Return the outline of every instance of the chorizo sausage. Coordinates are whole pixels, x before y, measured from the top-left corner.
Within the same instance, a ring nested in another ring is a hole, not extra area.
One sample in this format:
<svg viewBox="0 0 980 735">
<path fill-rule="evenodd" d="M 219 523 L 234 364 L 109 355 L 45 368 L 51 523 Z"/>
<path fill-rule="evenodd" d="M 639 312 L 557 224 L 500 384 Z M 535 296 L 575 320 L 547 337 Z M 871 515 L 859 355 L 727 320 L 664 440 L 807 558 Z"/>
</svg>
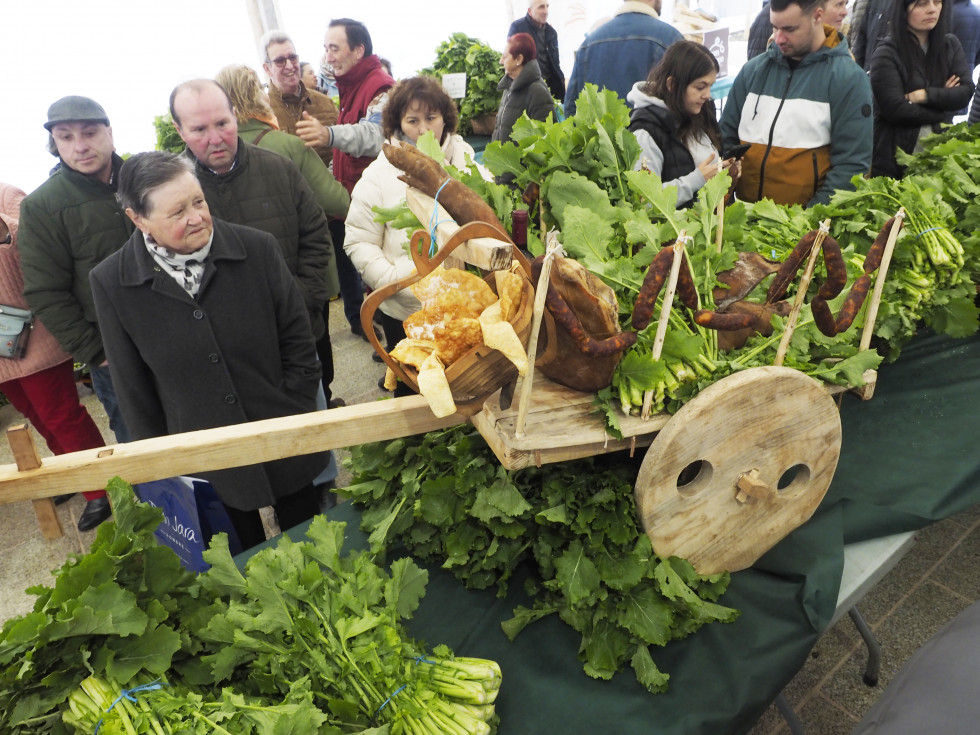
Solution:
<svg viewBox="0 0 980 735">
<path fill-rule="evenodd" d="M 863 270 L 867 275 L 877 270 L 881 263 L 885 247 L 893 226 L 895 227 L 896 217 L 892 217 L 885 223 L 865 257 L 863 264 Z"/>
<path fill-rule="evenodd" d="M 827 273 L 827 279 L 821 286 L 819 290 L 819 296 L 827 300 L 832 299 L 841 293 L 847 282 L 847 271 L 839 243 L 833 238 L 827 235 L 821 245 Z"/>
<path fill-rule="evenodd" d="M 808 256 L 817 236 L 818 230 L 812 230 L 803 236 L 777 271 L 767 292 L 767 303 L 772 303 L 781 299 L 784 295 L 790 283 L 804 261 Z"/>
<path fill-rule="evenodd" d="M 633 345 L 638 337 L 635 331 L 621 332 L 603 340 L 597 340 L 587 333 L 580 320 L 553 284 L 549 283 L 546 295 L 546 305 L 558 325 L 567 332 L 580 352 L 591 357 L 604 357 L 616 354 Z M 540 256 L 532 262 L 532 274 L 536 283 L 540 278 L 544 256 Z"/>
<path fill-rule="evenodd" d="M 837 332 L 837 327 L 835 318 L 828 305 L 826 300 L 817 295 L 810 303 L 812 316 L 815 324 L 821 333 L 829 337 L 833 337 Z"/>
<path fill-rule="evenodd" d="M 758 326 L 759 320 L 756 315 L 748 313 L 722 313 L 701 309 L 694 313 L 694 322 L 701 326 L 720 331 L 731 331 Z"/>
<path fill-rule="evenodd" d="M 836 319 L 836 332 L 839 334 L 845 331 L 849 328 L 864 302 L 870 287 L 871 280 L 870 275 L 864 274 L 855 282 L 847 296 Z"/>
<path fill-rule="evenodd" d="M 677 288 L 676 292 L 681 301 L 688 309 L 695 310 L 698 308 L 698 297 L 690 266 L 685 252 L 682 256 L 683 259 L 678 273 Z"/>
<path fill-rule="evenodd" d="M 666 246 L 656 255 L 651 263 L 645 276 L 635 303 L 632 318 L 632 326 L 638 330 L 644 329 L 650 322 L 654 312 L 656 301 L 670 270 L 673 256 L 673 246 Z"/>
</svg>

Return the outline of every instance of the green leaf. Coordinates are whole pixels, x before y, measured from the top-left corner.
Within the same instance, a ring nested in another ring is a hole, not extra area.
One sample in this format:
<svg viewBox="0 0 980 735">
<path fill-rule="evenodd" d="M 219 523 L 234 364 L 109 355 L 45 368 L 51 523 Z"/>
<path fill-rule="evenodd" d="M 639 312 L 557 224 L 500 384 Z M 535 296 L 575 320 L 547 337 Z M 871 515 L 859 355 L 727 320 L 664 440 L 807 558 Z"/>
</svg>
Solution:
<svg viewBox="0 0 980 735">
<path fill-rule="evenodd" d="M 428 572 L 417 566 L 411 559 L 403 558 L 391 563 L 391 577 L 385 586 L 385 598 L 389 608 L 393 607 L 399 618 L 410 618 L 417 609 L 424 594 L 428 579 Z"/>
<path fill-rule="evenodd" d="M 654 694 L 666 691 L 670 676 L 661 672 L 652 659 L 648 647 L 644 646 L 639 646 L 630 661 L 638 682 L 650 692 Z"/>
<path fill-rule="evenodd" d="M 594 563 L 588 556 L 582 543 L 576 539 L 570 543 L 569 547 L 556 562 L 557 579 L 561 584 L 565 595 L 573 606 L 594 598 L 598 591 L 600 582 L 599 574 Z"/>
</svg>

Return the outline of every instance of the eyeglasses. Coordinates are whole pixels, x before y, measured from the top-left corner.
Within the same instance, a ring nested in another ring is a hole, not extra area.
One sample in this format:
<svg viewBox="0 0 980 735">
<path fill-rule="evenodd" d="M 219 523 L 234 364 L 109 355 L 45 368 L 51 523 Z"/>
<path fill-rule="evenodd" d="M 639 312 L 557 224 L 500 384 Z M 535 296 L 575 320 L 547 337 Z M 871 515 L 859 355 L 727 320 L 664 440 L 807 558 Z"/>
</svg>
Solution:
<svg viewBox="0 0 980 735">
<path fill-rule="evenodd" d="M 274 58 L 270 61 L 278 68 L 284 68 L 287 64 L 293 65 L 297 64 L 299 60 L 299 56 L 295 54 L 291 54 L 286 56 Z"/>
</svg>

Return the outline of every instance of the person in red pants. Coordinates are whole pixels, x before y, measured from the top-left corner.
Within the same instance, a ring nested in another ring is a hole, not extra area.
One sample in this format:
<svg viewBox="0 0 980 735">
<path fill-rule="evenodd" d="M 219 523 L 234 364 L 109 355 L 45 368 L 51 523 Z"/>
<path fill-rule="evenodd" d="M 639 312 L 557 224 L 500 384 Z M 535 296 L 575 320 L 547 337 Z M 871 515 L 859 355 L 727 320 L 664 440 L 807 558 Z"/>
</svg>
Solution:
<svg viewBox="0 0 980 735">
<path fill-rule="evenodd" d="M 84 406 L 80 403 L 74 377 L 73 359 L 60 348 L 57 342 L 41 322 L 35 320 L 26 353 L 19 359 L 0 359 L 0 390 L 15 408 L 22 413 L 44 439 L 52 452 L 56 455 L 105 446 L 102 434 Z M 16 243 L 20 202 L 25 196 L 24 192 L 10 185 L 0 183 L 0 305 L 28 308 L 23 296 L 23 280 Z M 92 529 L 112 514 L 104 490 L 83 492 L 88 504 L 78 520 L 78 530 L 83 531 Z M 72 496 L 68 494 L 57 498 L 63 502 Z"/>
</svg>

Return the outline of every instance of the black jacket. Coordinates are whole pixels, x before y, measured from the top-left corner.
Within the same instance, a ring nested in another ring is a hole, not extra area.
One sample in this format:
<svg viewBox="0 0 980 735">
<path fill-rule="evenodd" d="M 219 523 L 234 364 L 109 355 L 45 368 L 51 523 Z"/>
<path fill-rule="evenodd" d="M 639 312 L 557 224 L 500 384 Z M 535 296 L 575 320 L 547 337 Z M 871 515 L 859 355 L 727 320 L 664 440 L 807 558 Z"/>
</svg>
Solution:
<svg viewBox="0 0 980 735">
<path fill-rule="evenodd" d="M 502 96 L 496 119 L 492 141 L 508 141 L 516 122 L 525 111 L 530 119 L 543 121 L 554 114 L 554 101 L 542 78 L 540 68 L 536 60 L 531 60 L 524 65 L 516 79 L 512 79 L 505 74 L 498 85 L 498 89 L 502 91 Z"/>
<path fill-rule="evenodd" d="M 267 233 L 215 220 L 213 240 L 200 291 L 195 299 L 154 262 L 139 231 L 90 273 L 92 291 L 115 388 L 125 422 L 136 440 L 304 413 L 314 410 L 320 368 L 300 290 L 284 264 L 274 239 Z M 243 511 L 270 505 L 306 486 L 324 467 L 327 455 L 319 453 L 199 474 L 213 484 L 223 503 Z"/>
<path fill-rule="evenodd" d="M 287 266 L 300 286 L 316 339 L 320 338 L 326 333 L 322 312 L 329 295 L 327 273 L 333 267 L 334 251 L 325 215 L 310 187 L 295 164 L 283 156 L 246 143 L 239 137 L 235 168 L 224 174 L 216 174 L 194 158 L 188 149 L 185 154 L 195 163 L 197 174 L 212 215 L 236 224 L 251 226 L 272 234 L 278 242 Z"/>
<path fill-rule="evenodd" d="M 660 177 L 663 182 L 672 181 L 692 172 L 695 168 L 695 163 L 691 154 L 678 135 L 678 122 L 670 111 L 657 105 L 648 105 L 643 107 L 635 108 L 631 111 L 629 129 L 634 132 L 641 129 L 649 133 L 662 153 L 664 158 Z M 680 208 L 687 206 L 694 200 L 679 203 Z"/>
<path fill-rule="evenodd" d="M 954 34 L 946 34 L 945 39 L 948 68 L 935 70 L 927 77 L 925 54 L 917 48 L 917 58 L 906 65 L 893 38 L 889 36 L 876 49 L 871 62 L 870 78 L 875 105 L 874 144 L 871 174 L 900 178 L 905 170 L 896 162 L 896 148 L 910 153 L 914 150 L 923 126 L 931 126 L 938 133 L 940 123 L 951 122 L 955 112 L 968 104 L 973 94 L 972 69 L 966 62 L 960 42 Z M 921 104 L 908 102 L 903 95 L 919 89 L 927 89 L 927 101 Z M 958 75 L 962 81 L 957 87 L 946 89 L 944 83 L 952 75 Z"/>
<path fill-rule="evenodd" d="M 560 68 L 560 62 L 557 33 L 553 26 L 547 23 L 541 29 L 526 13 L 522 18 L 516 20 L 512 23 L 508 32 L 508 37 L 518 33 L 527 33 L 534 38 L 542 75 L 553 97 L 560 101 L 564 100 L 566 88 L 564 75 Z"/>
</svg>

